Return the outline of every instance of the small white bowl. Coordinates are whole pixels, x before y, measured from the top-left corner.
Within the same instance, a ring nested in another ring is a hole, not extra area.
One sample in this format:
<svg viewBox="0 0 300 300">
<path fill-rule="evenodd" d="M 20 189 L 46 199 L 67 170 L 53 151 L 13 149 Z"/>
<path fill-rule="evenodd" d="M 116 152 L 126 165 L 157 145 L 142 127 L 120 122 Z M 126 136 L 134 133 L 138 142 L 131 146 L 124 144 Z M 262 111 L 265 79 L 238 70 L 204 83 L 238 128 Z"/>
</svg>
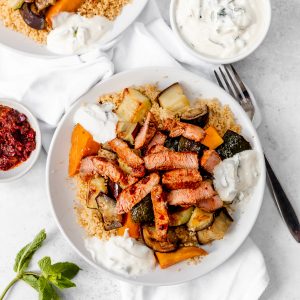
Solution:
<svg viewBox="0 0 300 300">
<path fill-rule="evenodd" d="M 16 167 L 11 169 L 7 171 L 0 171 L 0 183 L 12 181 L 18 179 L 30 170 L 37 160 L 41 149 L 41 134 L 39 125 L 37 120 L 31 112 L 24 106 L 18 102 L 10 99 L 0 99 L 0 105 L 7 106 L 14 109 L 23 114 L 27 117 L 29 123 L 36 133 L 36 148 L 32 152 L 27 160 Z"/>
<path fill-rule="evenodd" d="M 197 51 L 190 46 L 185 40 L 180 33 L 177 26 L 176 17 L 176 7 L 178 0 L 171 0 L 169 15 L 170 13 L 170 22 L 172 30 L 177 39 L 184 47 L 189 53 L 200 60 L 215 64 L 228 64 L 236 62 L 241 60 L 253 53 L 263 42 L 269 30 L 271 21 L 271 5 L 270 0 L 264 0 L 264 15 L 265 19 L 263 23 L 263 27 L 260 34 L 252 45 L 246 50 L 242 52 L 236 56 L 228 58 L 218 58 L 203 54 Z"/>
</svg>

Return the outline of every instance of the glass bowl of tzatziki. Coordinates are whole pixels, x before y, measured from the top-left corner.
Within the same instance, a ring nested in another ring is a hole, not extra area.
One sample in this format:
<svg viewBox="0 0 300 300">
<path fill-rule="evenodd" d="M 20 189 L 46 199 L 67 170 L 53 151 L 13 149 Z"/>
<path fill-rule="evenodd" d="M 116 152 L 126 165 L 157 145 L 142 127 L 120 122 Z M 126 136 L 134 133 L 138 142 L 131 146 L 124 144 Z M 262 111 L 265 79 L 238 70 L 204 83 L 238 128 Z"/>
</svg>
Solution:
<svg viewBox="0 0 300 300">
<path fill-rule="evenodd" d="M 257 49 L 261 44 L 266 36 L 270 26 L 271 16 L 271 6 L 269 0 L 172 0 L 170 7 L 170 21 L 172 29 L 177 38 L 192 55 L 200 59 L 213 63 L 221 64 L 232 63 L 243 59 Z"/>
</svg>

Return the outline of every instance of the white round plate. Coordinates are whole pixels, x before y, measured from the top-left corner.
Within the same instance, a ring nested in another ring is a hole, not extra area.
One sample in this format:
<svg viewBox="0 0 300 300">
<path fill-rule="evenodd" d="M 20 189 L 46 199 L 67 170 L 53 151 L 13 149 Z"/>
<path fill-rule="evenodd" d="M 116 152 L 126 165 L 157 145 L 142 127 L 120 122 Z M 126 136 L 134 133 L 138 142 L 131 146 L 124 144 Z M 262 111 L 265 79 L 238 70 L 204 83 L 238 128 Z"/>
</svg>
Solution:
<svg viewBox="0 0 300 300">
<path fill-rule="evenodd" d="M 252 124 L 246 114 L 234 99 L 213 83 L 183 69 L 151 67 L 121 73 L 104 82 L 97 85 L 80 99 L 65 116 L 62 120 L 56 131 L 49 151 L 46 170 L 48 194 L 53 212 L 61 231 L 77 252 L 88 262 L 95 267 L 119 279 L 146 285 L 166 285 L 177 284 L 194 279 L 209 272 L 221 264 L 231 256 L 245 240 L 256 221 L 262 202 L 265 184 L 265 168 L 262 149 L 258 136 Z M 179 82 L 183 87 L 188 97 L 194 99 L 200 96 L 206 98 L 217 98 L 224 104 L 228 104 L 236 117 L 238 123 L 242 125 L 243 129 L 242 133 L 252 146 L 259 153 L 261 164 L 261 175 L 251 198 L 242 205 L 233 216 L 235 221 L 224 239 L 216 242 L 209 246 L 204 247 L 209 253 L 201 262 L 195 265 L 184 262 L 163 270 L 158 267 L 151 273 L 133 278 L 125 277 L 105 268 L 94 262 L 84 245 L 85 231 L 77 224 L 75 213 L 73 209 L 76 196 L 75 188 L 68 176 L 68 157 L 72 130 L 74 126 L 73 121 L 74 113 L 82 103 L 96 103 L 100 95 L 118 91 L 133 85 L 137 86 L 152 83 L 158 83 L 158 87 L 162 89 L 175 82 Z"/>
<path fill-rule="evenodd" d="M 36 133 L 36 148 L 32 152 L 27 160 L 16 167 L 11 169 L 7 171 L 0 171 L 0 183 L 7 182 L 15 180 L 19 178 L 28 172 L 33 166 L 38 159 L 41 148 L 41 134 L 38 122 L 32 113 L 24 106 L 18 102 L 4 98 L 4 99 L 0 98 L 0 104 L 14 109 L 23 114 L 27 117 L 29 123 Z"/>
<path fill-rule="evenodd" d="M 6 46 L 22 52 L 26 52 L 30 54 L 38 55 L 51 56 L 58 56 L 48 50 L 45 46 L 40 45 L 32 40 L 26 36 L 22 34 L 11 30 L 7 28 L 2 24 L 0 19 L 0 46 Z M 113 23 L 113 27 L 100 39 L 99 43 L 99 47 L 103 45 L 107 44 L 112 41 L 116 38 L 128 28 L 136 19 L 142 11 L 149 0 L 131 0 L 122 10 L 121 14 L 117 17 Z"/>
</svg>

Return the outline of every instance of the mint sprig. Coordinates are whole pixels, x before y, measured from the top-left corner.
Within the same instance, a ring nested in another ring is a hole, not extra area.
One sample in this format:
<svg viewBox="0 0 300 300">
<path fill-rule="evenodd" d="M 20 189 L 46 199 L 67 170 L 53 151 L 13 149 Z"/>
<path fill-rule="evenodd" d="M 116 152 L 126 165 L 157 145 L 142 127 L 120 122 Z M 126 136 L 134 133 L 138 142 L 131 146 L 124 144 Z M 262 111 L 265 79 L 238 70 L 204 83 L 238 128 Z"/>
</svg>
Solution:
<svg viewBox="0 0 300 300">
<path fill-rule="evenodd" d="M 70 262 L 61 262 L 53 264 L 52 265 L 51 258 L 47 256 L 41 259 L 38 263 L 41 272 L 32 272 L 27 270 L 27 269 L 32 258 L 36 251 L 42 246 L 43 242 L 46 238 L 46 233 L 43 228 L 38 234 L 31 243 L 28 244 L 19 251 L 15 259 L 14 270 L 17 274 L 15 278 L 11 281 L 0 296 L 0 300 L 3 300 L 8 291 L 14 284 L 20 280 L 24 281 L 38 292 L 39 296 L 39 300 L 59 300 L 60 298 L 57 292 L 57 289 L 63 289 L 77 286 L 71 280 L 76 276 L 80 269 L 77 265 Z"/>
</svg>

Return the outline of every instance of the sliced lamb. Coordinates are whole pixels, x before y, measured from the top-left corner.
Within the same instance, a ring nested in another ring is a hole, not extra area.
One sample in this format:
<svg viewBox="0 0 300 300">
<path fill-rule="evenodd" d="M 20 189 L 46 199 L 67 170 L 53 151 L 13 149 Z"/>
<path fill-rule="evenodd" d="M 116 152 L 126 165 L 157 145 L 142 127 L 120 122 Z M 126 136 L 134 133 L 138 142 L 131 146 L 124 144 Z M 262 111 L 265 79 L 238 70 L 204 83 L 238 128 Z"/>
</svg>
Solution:
<svg viewBox="0 0 300 300">
<path fill-rule="evenodd" d="M 146 150 L 146 154 L 148 154 L 148 151 L 154 146 L 159 145 L 163 146 L 167 138 L 167 136 L 162 133 L 158 131 L 154 136 L 148 145 Z"/>
<path fill-rule="evenodd" d="M 221 162 L 221 159 L 218 153 L 214 150 L 205 150 L 202 157 L 200 161 L 201 166 L 208 172 L 211 173 L 213 173 L 214 168 Z"/>
</svg>

